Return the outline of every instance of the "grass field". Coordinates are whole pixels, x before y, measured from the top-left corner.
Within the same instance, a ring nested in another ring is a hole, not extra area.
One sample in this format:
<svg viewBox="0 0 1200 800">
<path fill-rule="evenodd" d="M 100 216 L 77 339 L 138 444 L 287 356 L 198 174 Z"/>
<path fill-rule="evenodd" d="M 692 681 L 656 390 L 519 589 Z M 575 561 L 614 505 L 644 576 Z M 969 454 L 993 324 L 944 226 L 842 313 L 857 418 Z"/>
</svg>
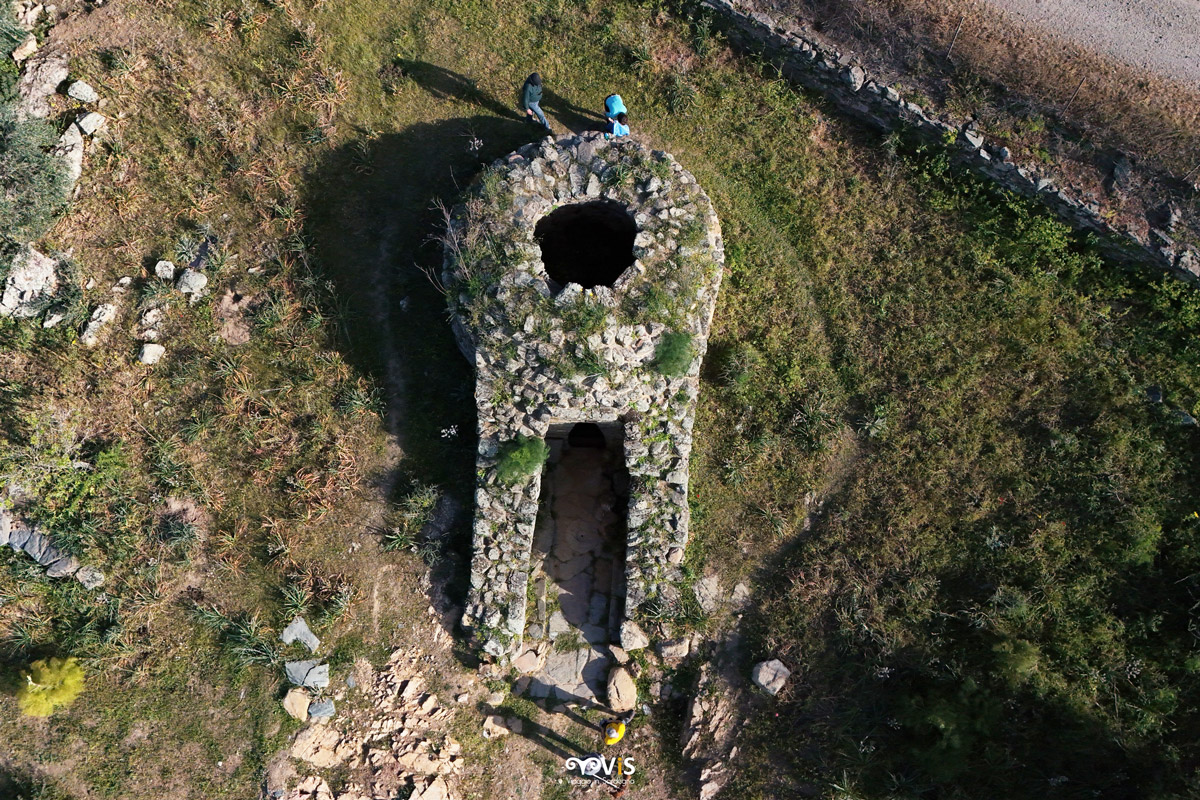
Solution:
<svg viewBox="0 0 1200 800">
<path fill-rule="evenodd" d="M 535 68 L 547 78 L 545 108 L 558 131 L 590 125 L 605 94 L 621 91 L 637 135 L 675 154 L 714 198 L 727 240 L 728 269 L 705 369 L 693 470 L 693 571 L 716 568 L 755 587 L 746 663 L 778 655 L 796 671 L 785 696 L 753 701 L 728 797 L 1183 797 L 1196 776 L 1198 650 L 1194 629 L 1197 431 L 1179 413 L 1200 414 L 1200 298 L 1175 283 L 1118 272 L 1041 213 L 947 169 L 945 154 L 868 136 L 826 115 L 819 103 L 730 52 L 707 24 L 668 4 L 594 0 L 383 2 L 114 2 L 59 27 L 79 73 L 107 91 L 116 112 L 109 141 L 90 154 L 81 198 L 48 237 L 99 282 L 84 298 L 97 303 L 117 277 L 141 271 L 211 232 L 219 240 L 210 301 L 171 307 L 167 359 L 149 372 L 126 335 L 85 353 L 68 330 L 3 326 L 4 469 L 37 486 L 45 524 L 111 573 L 103 597 L 46 583 L 13 554 L 2 555 L 0 622 L 9 672 L 42 653 L 84 658 L 91 687 L 71 710 L 31 726 L 0 698 L 15 772 L 39 765 L 62 790 L 97 797 L 249 797 L 265 760 L 292 731 L 276 700 L 282 687 L 253 656 L 303 597 L 338 658 L 377 657 L 401 638 L 394 625 L 424 610 L 417 556 L 380 550 L 378 531 L 403 522 L 403 499 L 431 485 L 469 502 L 473 469 L 472 376 L 450 337 L 443 300 L 420 269 L 439 263 L 436 200 L 451 201 L 481 166 L 535 136 L 513 109 L 517 86 Z M 237 348 L 220 339 L 217 303 L 229 284 L 255 299 L 251 343 Z M 166 497 L 193 498 L 205 516 L 192 532 L 161 523 Z M 466 551 L 465 528 L 444 554 L 449 575 Z M 263 631 L 236 626 L 257 612 Z M 120 328 L 136 321 L 129 301 Z"/>
</svg>

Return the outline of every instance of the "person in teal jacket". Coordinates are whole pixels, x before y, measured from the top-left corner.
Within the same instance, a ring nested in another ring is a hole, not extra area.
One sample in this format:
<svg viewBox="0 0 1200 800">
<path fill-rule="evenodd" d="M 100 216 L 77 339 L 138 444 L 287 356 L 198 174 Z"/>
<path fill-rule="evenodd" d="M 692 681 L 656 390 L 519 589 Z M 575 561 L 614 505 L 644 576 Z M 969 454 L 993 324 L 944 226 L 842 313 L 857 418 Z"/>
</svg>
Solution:
<svg viewBox="0 0 1200 800">
<path fill-rule="evenodd" d="M 630 129 L 628 126 L 628 118 L 626 113 L 622 111 L 609 121 L 608 127 L 605 133 L 605 138 L 616 138 L 630 135 Z"/>
<path fill-rule="evenodd" d="M 522 107 L 529 121 L 539 123 L 549 131 L 550 126 L 540 107 L 540 103 L 543 93 L 541 74 L 535 72 L 528 77 L 522 87 L 521 96 Z"/>
<path fill-rule="evenodd" d="M 611 121 L 615 119 L 620 114 L 628 113 L 620 95 L 616 94 L 612 94 L 605 98 L 604 105 L 604 115 L 606 120 Z"/>
</svg>

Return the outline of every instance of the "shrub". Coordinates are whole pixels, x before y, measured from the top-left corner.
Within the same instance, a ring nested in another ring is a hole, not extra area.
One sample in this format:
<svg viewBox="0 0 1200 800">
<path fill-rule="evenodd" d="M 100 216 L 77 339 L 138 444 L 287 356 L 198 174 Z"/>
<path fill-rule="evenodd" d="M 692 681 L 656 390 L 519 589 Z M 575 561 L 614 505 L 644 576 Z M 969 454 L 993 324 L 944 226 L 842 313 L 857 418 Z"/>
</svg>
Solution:
<svg viewBox="0 0 1200 800">
<path fill-rule="evenodd" d="M 539 470 L 549 456 L 549 448 L 543 440 L 531 437 L 521 436 L 509 443 L 504 447 L 497 465 L 497 476 L 501 483 L 512 485 Z"/>
<path fill-rule="evenodd" d="M 53 127 L 41 120 L 17 121 L 11 108 L 0 107 L 0 240 L 7 239 L 16 242 L 28 242 L 39 238 L 49 227 L 67 197 L 68 182 L 64 161 L 45 150 L 56 142 Z"/>
<path fill-rule="evenodd" d="M 24 673 L 25 682 L 18 692 L 18 706 L 22 713 L 30 716 L 47 717 L 58 708 L 69 704 L 84 690 L 84 672 L 74 658 L 52 658 L 48 660 L 39 660 L 32 663 L 28 672 Z"/>
<path fill-rule="evenodd" d="M 690 334 L 679 332 L 669 332 L 664 335 L 657 348 L 654 363 L 660 373 L 668 377 L 678 377 L 685 374 L 690 366 L 694 357 L 694 351 Z"/>
</svg>

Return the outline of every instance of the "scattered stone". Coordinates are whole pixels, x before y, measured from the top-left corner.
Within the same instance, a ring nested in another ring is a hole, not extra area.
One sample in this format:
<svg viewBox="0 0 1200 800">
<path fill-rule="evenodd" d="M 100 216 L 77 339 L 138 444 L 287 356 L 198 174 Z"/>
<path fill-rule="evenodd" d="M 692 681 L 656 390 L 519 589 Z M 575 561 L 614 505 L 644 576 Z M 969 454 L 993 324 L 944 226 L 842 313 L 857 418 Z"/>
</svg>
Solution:
<svg viewBox="0 0 1200 800">
<path fill-rule="evenodd" d="M 189 297 L 190 302 L 194 304 L 204 296 L 208 280 L 207 275 L 190 268 L 186 268 L 176 281 L 176 287 L 180 292 Z"/>
<path fill-rule="evenodd" d="M 309 715 L 313 720 L 328 719 L 333 717 L 335 713 L 335 707 L 333 699 L 326 699 L 311 703 L 308 710 Z"/>
<path fill-rule="evenodd" d="M 116 304 L 102 304 L 94 310 L 80 338 L 83 345 L 89 348 L 93 348 L 99 343 L 102 330 L 115 318 L 117 311 Z"/>
<path fill-rule="evenodd" d="M 319 639 L 313 633 L 306 622 L 302 617 L 296 616 L 283 631 L 280 638 L 284 644 L 290 644 L 296 641 L 300 641 L 312 652 L 316 652 L 320 643 Z"/>
<path fill-rule="evenodd" d="M 19 64 L 27 59 L 37 51 L 38 47 L 36 37 L 32 34 L 30 34 L 12 51 L 11 56 L 15 62 Z"/>
<path fill-rule="evenodd" d="M 319 689 L 326 688 L 329 683 L 329 668 L 327 664 L 321 664 L 315 660 L 285 662 L 285 674 L 290 683 L 296 685 Z"/>
<path fill-rule="evenodd" d="M 461 705 L 467 703 L 471 696 L 467 693 L 462 693 L 455 697 L 455 702 Z"/>
<path fill-rule="evenodd" d="M 978 150 L 984 143 L 984 138 L 982 134 L 968 127 L 961 130 L 961 141 L 964 141 L 972 150 Z"/>
<path fill-rule="evenodd" d="M 283 707 L 288 714 L 301 722 L 307 721 L 311 702 L 309 694 L 303 688 L 293 688 L 288 691 L 283 700 Z"/>
<path fill-rule="evenodd" d="M 26 542 L 33 533 L 32 529 L 30 528 L 22 521 L 14 519 L 11 524 L 8 539 L 8 545 L 15 551 L 22 551 Z"/>
<path fill-rule="evenodd" d="M 92 136 L 107 123 L 107 118 L 103 115 L 96 112 L 88 112 L 82 115 L 76 120 L 76 124 L 84 135 Z"/>
<path fill-rule="evenodd" d="M 485 718 L 482 733 L 485 739 L 490 739 L 508 735 L 510 732 L 505 720 L 501 715 L 490 715 Z"/>
<path fill-rule="evenodd" d="M 864 71 L 859 66 L 851 66 L 843 71 L 842 76 L 844 81 L 854 92 L 858 92 L 864 84 L 866 79 Z"/>
<path fill-rule="evenodd" d="M 61 136 L 53 152 L 58 156 L 64 159 L 67 167 L 67 173 L 69 181 L 72 186 L 78 181 L 82 173 L 84 146 L 84 141 L 82 132 L 76 124 L 72 122 Z"/>
<path fill-rule="evenodd" d="M 142 364 L 149 365 L 154 365 L 162 358 L 165 353 L 165 346 L 153 342 L 143 344 L 139 353 L 138 359 Z"/>
<path fill-rule="evenodd" d="M 630 656 L 624 649 L 614 644 L 610 644 L 608 648 L 614 660 L 617 664 L 626 664 L 630 662 Z"/>
<path fill-rule="evenodd" d="M 70 577 L 76 574 L 81 567 L 76 557 L 65 555 L 47 566 L 47 577 L 52 578 L 59 578 Z"/>
<path fill-rule="evenodd" d="M 627 620 L 621 623 L 620 632 L 620 645 L 626 651 L 632 651 L 645 648 L 649 645 L 649 639 L 635 621 Z"/>
<path fill-rule="evenodd" d="M 749 601 L 751 594 L 749 588 L 743 583 L 739 582 L 735 586 L 730 599 L 735 608 L 743 607 Z"/>
<path fill-rule="evenodd" d="M 159 260 L 154 266 L 155 275 L 159 278 L 168 281 L 174 281 L 176 277 L 176 267 L 173 262 L 165 260 Z"/>
<path fill-rule="evenodd" d="M 517 672 L 523 674 L 528 674 L 536 671 L 541 667 L 542 660 L 537 650 L 532 648 L 526 650 L 514 660 L 513 665 Z"/>
<path fill-rule="evenodd" d="M 716 575 L 709 575 L 696 582 L 693 586 L 693 592 L 699 605 L 704 613 L 711 615 L 719 608 L 721 599 L 719 579 Z"/>
<path fill-rule="evenodd" d="M 42 327 L 45 329 L 49 329 L 54 327 L 61 323 L 66 317 L 64 312 L 56 310 L 48 311 L 42 322 Z"/>
<path fill-rule="evenodd" d="M 23 245 L 12 260 L 0 299 L 0 316 L 11 316 L 19 319 L 37 316 L 57 288 L 56 260 L 44 255 L 28 245 Z"/>
<path fill-rule="evenodd" d="M 99 101 L 99 95 L 93 87 L 84 81 L 77 80 L 71 83 L 67 90 L 67 95 L 72 98 L 80 102 L 89 104 Z"/>
<path fill-rule="evenodd" d="M 320 768 L 329 768 L 345 762 L 353 756 L 356 748 L 348 742 L 342 741 L 340 733 L 328 725 L 315 725 L 304 729 L 298 734 L 290 752 L 292 756 Z"/>
<path fill-rule="evenodd" d="M 626 666 L 616 666 L 610 671 L 607 686 L 607 697 L 609 709 L 617 713 L 622 713 L 633 710 L 636 706 L 637 700 L 637 689 L 633 678 Z"/>
<path fill-rule="evenodd" d="M 690 640 L 686 638 L 678 639 L 661 642 L 658 646 L 658 654 L 664 659 L 671 660 L 684 658 L 690 653 Z"/>
<path fill-rule="evenodd" d="M 1120 192 L 1129 188 L 1133 170 L 1133 166 L 1128 157 L 1124 155 L 1120 155 L 1115 159 L 1111 173 L 1111 186 L 1112 190 Z"/>
<path fill-rule="evenodd" d="M 1152 385 L 1146 388 L 1146 392 L 1147 400 L 1152 404 L 1158 404 L 1162 403 L 1164 398 L 1162 388 L 1156 385 Z"/>
<path fill-rule="evenodd" d="M 69 73 L 67 57 L 58 53 L 43 52 L 29 59 L 25 65 L 17 85 L 18 101 L 16 111 L 17 119 L 36 118 L 47 118 L 51 110 L 49 99 L 56 91 L 58 86 L 67 79 Z"/>
<path fill-rule="evenodd" d="M 132 277 L 128 276 L 124 276 L 115 283 L 111 289 L 112 294 L 125 294 L 128 290 L 132 283 Z"/>
<path fill-rule="evenodd" d="M 428 781 L 422 789 L 414 789 L 414 793 L 410 796 L 410 800 L 449 800 L 449 790 L 443 777 L 439 776 Z"/>
<path fill-rule="evenodd" d="M 85 589 L 94 590 L 103 585 L 105 578 L 104 574 L 97 568 L 90 566 L 83 566 L 75 574 L 75 578 Z"/>
<path fill-rule="evenodd" d="M 791 673 L 778 659 L 761 662 L 754 666 L 751 677 L 754 683 L 773 696 L 778 694 L 785 684 Z"/>
<path fill-rule="evenodd" d="M 489 706 L 496 707 L 502 704 L 506 698 L 503 692 L 493 692 L 488 694 L 487 701 Z"/>
</svg>

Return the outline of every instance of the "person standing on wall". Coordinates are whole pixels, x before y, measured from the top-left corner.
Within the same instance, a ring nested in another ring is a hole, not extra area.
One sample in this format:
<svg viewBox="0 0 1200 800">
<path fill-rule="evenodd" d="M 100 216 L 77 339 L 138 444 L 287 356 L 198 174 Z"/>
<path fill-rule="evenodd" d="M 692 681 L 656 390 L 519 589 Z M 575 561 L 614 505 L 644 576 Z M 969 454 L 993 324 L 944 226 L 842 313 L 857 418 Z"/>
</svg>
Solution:
<svg viewBox="0 0 1200 800">
<path fill-rule="evenodd" d="M 530 122 L 537 123 L 546 128 L 547 132 L 552 131 L 540 106 L 543 92 L 542 79 L 539 73 L 533 72 L 526 80 L 522 87 L 521 94 L 521 102 L 527 118 Z"/>
<path fill-rule="evenodd" d="M 611 94 L 604 100 L 604 114 L 606 122 L 605 129 L 605 138 L 616 138 L 630 135 L 628 124 L 627 110 L 621 97 L 617 94 Z"/>
</svg>

